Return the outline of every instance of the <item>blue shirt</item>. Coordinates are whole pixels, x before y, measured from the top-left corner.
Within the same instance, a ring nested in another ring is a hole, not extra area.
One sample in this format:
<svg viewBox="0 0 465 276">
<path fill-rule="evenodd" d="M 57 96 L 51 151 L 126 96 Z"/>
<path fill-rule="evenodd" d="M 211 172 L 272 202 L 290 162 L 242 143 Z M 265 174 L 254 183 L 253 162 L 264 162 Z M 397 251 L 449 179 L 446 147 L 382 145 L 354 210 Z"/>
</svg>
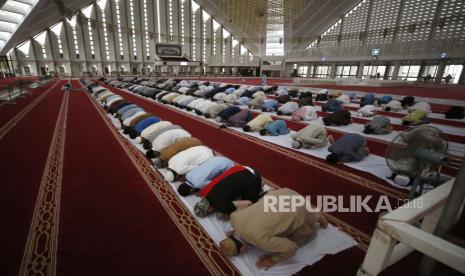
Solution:
<svg viewBox="0 0 465 276">
<path fill-rule="evenodd" d="M 334 112 L 338 111 L 342 109 L 342 103 L 334 99 L 330 99 L 323 105 L 322 110 L 325 111 L 330 112 Z"/>
<path fill-rule="evenodd" d="M 328 151 L 336 154 L 344 161 L 360 161 L 366 156 L 363 154 L 366 142 L 365 138 L 359 134 L 353 133 L 348 133 L 343 135 L 340 139 L 336 140 L 330 147 L 329 145 Z"/>
<path fill-rule="evenodd" d="M 230 94 L 234 92 L 235 90 L 235 88 L 233 87 L 231 87 L 225 90 L 226 95 L 227 94 Z"/>
<path fill-rule="evenodd" d="M 219 156 L 215 156 L 217 157 L 212 157 L 203 163 L 187 173 L 185 177 L 186 179 L 186 183 L 192 187 L 198 189 L 205 187 L 210 181 L 230 168 L 234 166 L 234 163 L 230 159 Z"/>
<path fill-rule="evenodd" d="M 140 107 L 137 107 L 130 109 L 125 112 L 121 117 L 121 121 L 122 119 L 123 121 L 128 118 L 132 116 L 138 112 L 140 111 L 144 111 L 144 109 Z"/>
<path fill-rule="evenodd" d="M 394 99 L 390 96 L 384 95 L 386 96 L 381 97 L 378 102 L 381 104 L 386 104 L 393 100 Z"/>
<path fill-rule="evenodd" d="M 157 123 L 161 121 L 161 119 L 157 117 L 153 116 L 142 120 L 143 121 L 138 122 L 135 126 L 135 131 L 139 134 L 146 128 L 151 125 Z"/>
<path fill-rule="evenodd" d="M 263 109 L 265 109 L 269 111 L 275 111 L 278 106 L 278 101 L 276 100 L 274 100 L 270 99 L 272 100 L 267 100 L 263 103 L 262 108 Z"/>
<path fill-rule="evenodd" d="M 352 100 L 355 100 L 357 97 L 356 93 L 355 93 L 351 91 L 347 92 L 343 94 L 346 95 Z"/>
<path fill-rule="evenodd" d="M 276 120 L 265 126 L 265 127 L 272 136 L 276 136 L 283 135 L 290 133 L 290 132 L 285 121 L 283 120 Z"/>
<path fill-rule="evenodd" d="M 362 97 L 361 102 L 361 106 L 368 105 L 370 105 L 374 103 L 375 99 L 375 95 L 373 94 L 366 94 L 366 95 Z"/>
<path fill-rule="evenodd" d="M 130 109 L 137 107 L 137 105 L 135 104 L 131 104 L 129 105 L 128 105 L 118 110 L 117 113 L 120 116 L 124 114 L 124 113 Z"/>
<path fill-rule="evenodd" d="M 247 105 L 247 104 L 250 100 L 250 98 L 246 97 L 242 97 L 238 99 L 234 102 L 237 105 Z"/>
</svg>

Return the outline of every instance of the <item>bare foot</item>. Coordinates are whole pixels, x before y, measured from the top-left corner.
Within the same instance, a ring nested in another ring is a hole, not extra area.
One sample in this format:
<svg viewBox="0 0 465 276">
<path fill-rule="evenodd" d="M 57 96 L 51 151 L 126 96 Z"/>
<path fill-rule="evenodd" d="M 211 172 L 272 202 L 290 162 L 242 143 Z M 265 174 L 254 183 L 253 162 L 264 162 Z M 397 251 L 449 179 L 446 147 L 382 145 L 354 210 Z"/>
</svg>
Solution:
<svg viewBox="0 0 465 276">
<path fill-rule="evenodd" d="M 328 135 L 327 140 L 328 138 L 329 143 L 332 144 L 334 143 L 334 137 L 332 135 Z"/>
</svg>

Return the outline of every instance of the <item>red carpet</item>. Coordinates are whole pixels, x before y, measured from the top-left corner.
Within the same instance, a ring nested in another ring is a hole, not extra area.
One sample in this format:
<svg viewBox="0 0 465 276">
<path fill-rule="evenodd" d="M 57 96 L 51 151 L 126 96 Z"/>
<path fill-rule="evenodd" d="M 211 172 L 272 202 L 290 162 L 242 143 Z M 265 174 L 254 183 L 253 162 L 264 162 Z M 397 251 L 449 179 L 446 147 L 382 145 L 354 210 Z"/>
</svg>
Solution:
<svg viewBox="0 0 465 276">
<path fill-rule="evenodd" d="M 139 173 L 96 111 L 87 95 L 83 93 L 71 93 L 66 144 L 62 196 L 62 210 L 60 220 L 60 230 L 58 250 L 58 275 L 153 275 L 162 273 L 166 275 L 187 274 L 204 275 L 209 272 L 147 186 Z"/>
<path fill-rule="evenodd" d="M 41 180 L 55 124 L 63 95 L 56 88 L 33 108 L 0 142 L 0 173 L 2 177 L 2 191 L 0 195 L 0 215 L 4 220 L 0 232 L 0 246 L 4 252 L 0 260 L 0 275 L 17 275 L 19 270 L 30 223 L 36 200 L 38 188 Z"/>
</svg>

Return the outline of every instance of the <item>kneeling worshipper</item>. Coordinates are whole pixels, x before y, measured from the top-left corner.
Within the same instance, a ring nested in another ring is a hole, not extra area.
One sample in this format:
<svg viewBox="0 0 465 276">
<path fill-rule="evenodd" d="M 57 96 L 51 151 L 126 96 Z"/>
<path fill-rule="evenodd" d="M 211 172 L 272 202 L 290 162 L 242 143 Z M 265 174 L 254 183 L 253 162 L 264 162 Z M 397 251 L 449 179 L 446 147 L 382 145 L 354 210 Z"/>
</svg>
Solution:
<svg viewBox="0 0 465 276">
<path fill-rule="evenodd" d="M 138 106 L 135 106 L 125 111 L 119 118 L 121 123 L 123 122 L 129 118 L 140 112 L 145 112 L 143 108 Z"/>
<path fill-rule="evenodd" d="M 394 99 L 392 98 L 394 97 L 386 95 L 384 96 L 383 96 L 377 100 L 377 103 L 380 105 L 387 104 Z"/>
<path fill-rule="evenodd" d="M 235 94 L 229 94 L 223 98 L 224 103 L 231 104 L 237 99 L 237 95 Z"/>
<path fill-rule="evenodd" d="M 218 114 L 215 118 L 215 121 L 219 123 L 227 121 L 230 117 L 237 113 L 241 111 L 241 109 L 237 106 L 230 106 L 220 112 Z"/>
<path fill-rule="evenodd" d="M 277 111 L 277 115 L 290 115 L 299 109 L 298 103 L 291 101 L 289 102 L 288 102 L 279 107 Z"/>
<path fill-rule="evenodd" d="M 307 121 L 316 120 L 318 117 L 316 108 L 312 106 L 304 106 L 299 109 L 292 114 L 292 120 L 295 121 Z"/>
<path fill-rule="evenodd" d="M 362 107 L 366 105 L 373 105 L 375 101 L 375 95 L 371 93 L 369 94 L 367 94 L 362 97 L 360 103 L 360 107 Z"/>
<path fill-rule="evenodd" d="M 243 106 L 248 105 L 248 103 L 252 100 L 248 97 L 242 96 L 240 98 L 235 100 L 233 104 L 236 105 Z"/>
<path fill-rule="evenodd" d="M 186 181 L 178 186 L 178 193 L 182 196 L 187 196 L 197 192 L 204 187 L 209 183 L 216 177 L 223 173 L 234 166 L 234 163 L 229 159 L 225 157 L 221 156 L 212 157 L 187 173 L 185 177 Z"/>
<path fill-rule="evenodd" d="M 388 104 L 383 105 L 383 108 L 384 110 L 390 112 L 388 111 L 398 112 L 402 110 L 403 108 L 401 102 L 397 100 L 392 100 L 387 103 Z"/>
<path fill-rule="evenodd" d="M 460 106 L 451 106 L 444 114 L 446 119 L 463 119 L 465 116 L 464 112 L 464 108 Z"/>
<path fill-rule="evenodd" d="M 344 92 L 344 95 L 347 95 L 349 98 L 349 102 L 352 100 L 356 100 L 357 98 L 357 94 L 355 92 L 349 91 L 348 92 Z"/>
<path fill-rule="evenodd" d="M 246 109 L 244 109 L 230 117 L 228 119 L 225 124 L 221 125 L 220 128 L 231 127 L 239 127 L 241 128 L 245 126 L 253 117 L 253 113 L 250 111 Z"/>
<path fill-rule="evenodd" d="M 328 97 L 331 99 L 335 99 L 342 95 L 342 91 L 338 90 L 330 90 L 328 94 Z"/>
<path fill-rule="evenodd" d="M 258 97 L 254 97 L 250 102 L 249 100 L 248 104 L 247 104 L 250 108 L 255 109 L 261 108 L 263 104 L 266 99 L 266 96 L 256 96 Z M 257 91 L 256 93 L 258 93 Z"/>
<path fill-rule="evenodd" d="M 344 110 L 337 111 L 328 115 L 322 119 L 325 125 L 328 126 L 335 126 L 348 125 L 352 123 L 351 114 L 349 111 L 342 109 Z"/>
<path fill-rule="evenodd" d="M 326 161 L 333 163 L 355 162 L 360 161 L 369 155 L 369 149 L 366 143 L 367 143 L 366 138 L 359 134 L 353 133 L 347 133 L 337 140 L 331 145 L 329 146 L 328 151 L 331 152 L 326 158 Z"/>
<path fill-rule="evenodd" d="M 263 186 L 260 174 L 255 170 L 249 167 L 243 166 L 234 166 L 215 178 L 202 189 L 199 194 L 203 198 L 194 207 L 194 213 L 200 217 L 204 217 L 216 211 L 228 215 L 230 214 L 240 207 L 248 206 L 257 201 L 262 191 L 262 186 Z"/>
<path fill-rule="evenodd" d="M 160 156 L 153 161 L 154 166 L 157 168 L 164 168 L 168 166 L 168 163 L 170 159 L 178 153 L 183 151 L 192 147 L 199 146 L 203 145 L 203 144 L 199 139 L 191 137 L 186 137 L 178 140 L 174 143 L 164 148 L 160 151 Z"/>
<path fill-rule="evenodd" d="M 220 103 L 220 104 L 215 105 L 210 107 L 204 115 L 207 118 L 216 118 L 221 111 L 225 110 L 228 106 L 225 104 Z"/>
<path fill-rule="evenodd" d="M 376 115 L 378 116 L 374 116 L 372 120 L 366 124 L 365 124 L 363 132 L 366 134 L 381 135 L 383 135 L 391 133 L 393 129 L 390 121 L 389 117 L 382 115 Z"/>
<path fill-rule="evenodd" d="M 335 99 L 340 102 L 342 103 L 340 104 L 349 104 L 351 100 L 349 96 L 347 95 L 342 95 L 337 98 Z"/>
<path fill-rule="evenodd" d="M 209 109 L 210 108 L 214 106 L 218 105 L 218 103 L 208 100 L 204 102 L 203 102 L 198 105 L 195 106 L 195 111 L 197 115 L 202 115 L 206 114 Z"/>
<path fill-rule="evenodd" d="M 310 94 L 309 92 L 310 96 L 304 97 L 299 99 L 298 101 L 298 105 L 301 106 L 313 106 L 313 100 L 311 92 Z"/>
<path fill-rule="evenodd" d="M 276 96 L 276 100 L 281 104 L 284 104 L 290 101 L 291 101 L 291 97 L 290 96 L 286 94 L 287 95 L 281 95 L 277 97 Z"/>
<path fill-rule="evenodd" d="M 144 119 L 138 122 L 135 126 L 130 128 L 129 133 L 130 138 L 133 139 L 134 139 L 139 136 L 140 136 L 141 132 L 148 127 L 161 121 L 162 120 L 158 117 L 154 116 L 150 116 L 150 117 Z"/>
<path fill-rule="evenodd" d="M 157 132 L 157 131 L 165 128 L 172 125 L 172 123 L 168 121 L 161 121 L 157 123 L 152 125 L 151 125 L 142 131 L 140 135 L 136 140 L 137 143 L 141 143 L 144 145 L 144 149 L 148 149 L 147 150 L 151 148 L 151 142 L 161 133 Z"/>
<path fill-rule="evenodd" d="M 214 156 L 213 152 L 209 147 L 203 146 L 198 146 L 192 147 L 178 153 L 171 158 L 168 162 L 168 170 L 161 172 L 164 177 L 166 181 L 171 182 L 177 180 L 179 176 L 183 176 L 193 169 Z"/>
<path fill-rule="evenodd" d="M 177 106 L 183 109 L 184 109 L 193 101 L 197 99 L 197 98 L 193 97 L 195 96 L 185 95 L 187 96 L 183 98 L 177 102 Z"/>
<path fill-rule="evenodd" d="M 307 126 L 299 131 L 291 134 L 291 138 L 293 139 L 292 148 L 298 149 L 300 148 L 309 149 L 313 149 L 325 147 L 328 143 L 328 142 L 332 143 L 335 141 L 331 135 L 328 135 L 326 129 L 322 125 L 318 124 L 312 124 Z"/>
<path fill-rule="evenodd" d="M 130 134 L 130 130 L 135 127 L 135 125 L 142 121 L 143 120 L 150 117 L 153 117 L 153 114 L 149 113 L 144 113 L 133 117 L 126 125 L 123 122 L 124 127 L 123 128 L 123 133 L 126 134 Z"/>
<path fill-rule="evenodd" d="M 112 104 L 113 105 L 109 107 L 108 112 L 114 116 L 117 112 L 119 110 L 126 106 L 131 105 L 132 103 L 128 101 L 123 99 L 121 102 L 120 100 L 117 104 L 116 102 Z"/>
<path fill-rule="evenodd" d="M 427 112 L 419 109 L 410 113 L 402 118 L 402 125 L 410 126 L 414 126 L 422 124 L 426 124 L 430 122 L 429 121 L 427 117 Z"/>
<path fill-rule="evenodd" d="M 152 149 L 146 152 L 146 156 L 150 159 L 160 156 L 160 151 L 166 147 L 174 143 L 179 139 L 187 137 L 191 137 L 191 134 L 186 131 L 178 126 L 172 125 L 165 128 L 171 129 L 166 131 L 160 130 L 162 133 L 157 136 L 152 142 Z"/>
<path fill-rule="evenodd" d="M 220 92 L 213 96 L 213 100 L 218 102 L 222 102 L 223 100 L 227 95 L 225 92 Z"/>
<path fill-rule="evenodd" d="M 145 118 L 151 115 L 148 113 L 144 110 L 143 110 L 135 113 L 131 116 L 123 120 L 122 125 L 122 129 L 124 130 L 124 134 L 128 134 L 129 129 L 131 126 L 132 122 L 138 120 L 142 118 Z M 145 117 L 142 117 L 143 116 Z"/>
<path fill-rule="evenodd" d="M 285 135 L 289 133 L 290 133 L 290 131 L 287 126 L 286 122 L 283 120 L 277 120 L 265 125 L 265 127 L 259 131 L 259 134 L 263 136 L 268 135 L 274 136 Z"/>
<path fill-rule="evenodd" d="M 417 102 L 417 103 L 410 107 L 408 107 L 408 111 L 411 112 L 418 110 L 421 110 L 427 113 L 427 114 L 431 113 L 431 107 L 429 103 L 425 102 Z"/>
<path fill-rule="evenodd" d="M 202 98 L 197 98 L 192 101 L 190 101 L 186 107 L 186 110 L 191 111 L 192 111 L 195 106 L 200 103 L 206 100 Z"/>
<path fill-rule="evenodd" d="M 362 117 L 370 117 L 374 116 L 376 111 L 376 107 L 373 105 L 366 105 L 357 110 L 357 116 Z"/>
<path fill-rule="evenodd" d="M 342 109 L 342 103 L 334 99 L 331 99 L 324 103 L 322 107 L 322 111 L 327 112 L 333 112 L 338 111 Z"/>
<path fill-rule="evenodd" d="M 239 209 L 231 214 L 230 220 L 233 231 L 228 237 L 220 242 L 219 247 L 221 253 L 226 256 L 234 256 L 246 252 L 250 247 L 254 246 L 270 254 L 261 256 L 256 263 L 257 267 L 261 269 L 266 270 L 281 262 L 293 257 L 301 246 L 312 240 L 316 237 L 319 228 L 327 229 L 328 222 L 324 214 L 316 211 L 309 210 L 303 205 L 299 205 L 290 212 L 276 212 L 268 211 L 266 207 L 264 198 L 274 197 L 276 202 L 280 202 L 279 197 L 303 197 L 299 193 L 287 188 L 276 189 L 270 191 L 256 203 L 248 207 Z"/>
<path fill-rule="evenodd" d="M 162 97 L 161 100 L 162 103 L 167 104 L 171 103 L 172 100 L 180 95 L 179 93 L 174 92 L 170 92 L 170 93 Z"/>
<path fill-rule="evenodd" d="M 400 100 L 401 104 L 404 108 L 407 108 L 409 106 L 413 106 L 415 102 L 415 98 L 412 96 L 405 96 L 401 101 Z"/>
<path fill-rule="evenodd" d="M 276 100 L 272 99 L 268 99 L 264 101 L 261 107 L 261 110 L 264 112 L 275 112 L 278 107 L 279 102 Z"/>
<path fill-rule="evenodd" d="M 128 105 L 127 105 L 123 107 L 122 107 L 115 112 L 115 116 L 118 118 L 120 118 L 124 113 L 130 109 L 137 107 L 137 105 L 132 103 Z"/>
<path fill-rule="evenodd" d="M 263 128 L 268 124 L 272 122 L 274 122 L 273 121 L 272 117 L 268 114 L 260 114 L 246 124 L 243 128 L 243 130 L 247 132 L 254 131 L 258 131 Z"/>
</svg>

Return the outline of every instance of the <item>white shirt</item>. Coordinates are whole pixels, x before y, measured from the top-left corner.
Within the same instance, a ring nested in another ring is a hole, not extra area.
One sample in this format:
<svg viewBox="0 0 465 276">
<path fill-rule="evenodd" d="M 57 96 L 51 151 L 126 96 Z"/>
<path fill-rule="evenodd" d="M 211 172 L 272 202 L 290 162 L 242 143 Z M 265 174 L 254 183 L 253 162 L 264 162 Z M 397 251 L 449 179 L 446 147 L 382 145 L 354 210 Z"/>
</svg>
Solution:
<svg viewBox="0 0 465 276">
<path fill-rule="evenodd" d="M 152 142 L 152 150 L 159 152 L 164 148 L 174 143 L 179 139 L 187 137 L 191 137 L 191 134 L 186 131 L 182 129 L 174 129 L 164 132 L 155 138 Z"/>
<path fill-rule="evenodd" d="M 258 97 L 262 97 L 266 95 L 265 94 L 263 91 L 259 91 L 252 94 L 253 99 L 254 98 Z"/>
<path fill-rule="evenodd" d="M 216 102 L 208 101 L 206 103 L 202 103 L 202 105 L 196 108 L 198 109 L 198 110 L 204 114 L 206 114 L 210 108 L 216 105 L 219 105 Z"/>
<path fill-rule="evenodd" d="M 224 100 L 225 103 L 232 103 L 237 99 L 237 95 L 233 94 L 228 94 L 230 95 L 225 96 L 223 100 Z"/>
<path fill-rule="evenodd" d="M 305 121 L 309 121 L 318 119 L 318 116 L 316 108 L 312 106 L 305 106 L 301 108 L 305 109 L 303 110 L 305 111 L 303 119 Z"/>
<path fill-rule="evenodd" d="M 143 138 L 148 139 L 152 133 L 162 128 L 172 125 L 172 123 L 168 121 L 160 121 L 160 122 L 153 124 L 143 130 L 140 136 Z"/>
<path fill-rule="evenodd" d="M 106 92 L 104 92 L 98 95 L 98 97 L 100 100 L 104 97 L 108 95 L 110 95 L 115 94 L 109 91 Z"/>
<path fill-rule="evenodd" d="M 168 162 L 168 167 L 175 172 L 180 175 L 184 175 L 190 171 L 210 158 L 214 156 L 212 150 L 205 146 L 195 146 L 180 152 L 173 156 Z"/>
<path fill-rule="evenodd" d="M 223 92 L 219 92 L 221 93 L 218 93 L 212 98 L 216 101 L 222 101 L 227 94 Z"/>
<path fill-rule="evenodd" d="M 110 101 L 106 102 L 106 106 L 110 106 L 113 102 L 123 99 L 122 97 L 118 96 L 119 97 L 112 98 Z"/>
<path fill-rule="evenodd" d="M 196 105 L 206 100 L 204 99 L 197 99 L 193 100 L 193 101 L 189 103 L 188 107 L 191 108 L 195 108 Z"/>
<path fill-rule="evenodd" d="M 278 110 L 282 112 L 284 114 L 291 114 L 297 110 L 299 109 L 298 103 L 294 102 L 290 101 L 292 102 L 288 102 L 278 108 Z"/>
<path fill-rule="evenodd" d="M 178 92 L 182 93 L 183 94 L 184 94 L 190 89 L 187 87 L 182 87 L 178 89 Z"/>
<path fill-rule="evenodd" d="M 392 111 L 397 111 L 395 112 L 402 110 L 402 105 L 400 101 L 396 100 L 391 100 L 390 102 L 385 105 L 384 106 L 384 107 L 388 107 L 391 108 Z"/>
<path fill-rule="evenodd" d="M 339 96 L 336 100 L 337 100 L 343 104 L 347 104 L 350 103 L 350 99 L 349 96 L 345 95 L 343 95 Z"/>
<path fill-rule="evenodd" d="M 413 106 L 408 108 L 408 110 L 412 112 L 417 110 L 421 110 L 427 113 L 431 113 L 431 106 L 426 102 L 418 102 Z"/>
<path fill-rule="evenodd" d="M 132 116 L 124 120 L 123 123 L 124 126 L 129 126 L 133 119 L 134 119 L 140 115 L 142 115 L 146 113 L 145 111 L 140 111 L 136 113 Z"/>
<path fill-rule="evenodd" d="M 365 105 L 357 111 L 357 115 L 362 117 L 366 117 L 373 116 L 376 109 L 376 107 L 372 105 Z"/>
<path fill-rule="evenodd" d="M 181 95 L 177 97 L 172 100 L 172 103 L 177 103 L 181 100 L 189 96 L 185 95 Z"/>
</svg>

